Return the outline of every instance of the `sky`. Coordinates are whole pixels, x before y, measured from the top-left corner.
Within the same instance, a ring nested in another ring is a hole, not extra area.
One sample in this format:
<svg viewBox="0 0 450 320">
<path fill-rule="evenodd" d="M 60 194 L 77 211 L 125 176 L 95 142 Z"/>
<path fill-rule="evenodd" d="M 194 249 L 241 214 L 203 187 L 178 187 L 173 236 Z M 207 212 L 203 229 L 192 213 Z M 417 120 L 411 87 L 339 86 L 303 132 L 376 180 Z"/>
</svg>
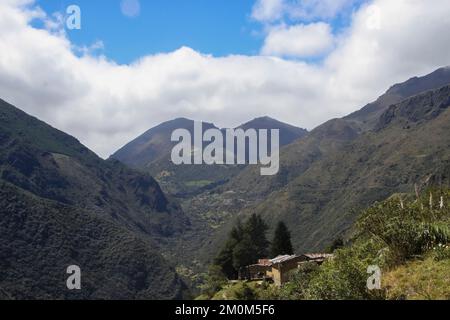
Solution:
<svg viewBox="0 0 450 320">
<path fill-rule="evenodd" d="M 141 1 L 133 0 L 125 1 L 119 0 L 38 0 L 37 4 L 48 13 L 63 12 L 70 4 L 77 4 L 82 9 L 82 30 L 67 32 L 68 38 L 75 44 L 82 46 L 100 41 L 104 44 L 103 54 L 118 63 L 128 64 L 146 55 L 171 52 L 185 46 L 190 47 L 200 52 L 217 56 L 225 56 L 231 54 L 258 54 L 263 37 L 257 36 L 254 32 L 260 28 L 259 24 L 251 18 L 250 14 L 254 3 L 253 0 L 148 0 Z"/>
<path fill-rule="evenodd" d="M 164 121 L 182 117 L 212 122 L 221 127 L 233 127 L 259 116 L 269 116 L 310 130 L 331 118 L 344 116 L 374 100 L 395 83 L 429 73 L 440 67 L 450 65 L 450 0 L 434 0 L 432 5 L 426 0 L 133 0 L 0 0 L 0 97 L 57 128 L 75 136 L 84 144 L 104 158 L 146 130 Z M 72 16 L 65 10 L 75 4 L 80 10 L 80 29 L 70 29 L 66 23 Z"/>
</svg>

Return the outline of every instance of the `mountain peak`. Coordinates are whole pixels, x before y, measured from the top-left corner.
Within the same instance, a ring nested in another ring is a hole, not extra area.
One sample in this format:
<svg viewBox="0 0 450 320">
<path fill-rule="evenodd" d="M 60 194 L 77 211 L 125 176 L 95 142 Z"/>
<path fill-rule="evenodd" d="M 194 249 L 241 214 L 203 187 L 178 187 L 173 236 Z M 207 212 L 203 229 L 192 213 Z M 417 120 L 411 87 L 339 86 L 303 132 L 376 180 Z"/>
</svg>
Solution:
<svg viewBox="0 0 450 320">
<path fill-rule="evenodd" d="M 419 94 L 423 92 L 445 86 L 450 83 L 450 66 L 440 68 L 431 73 L 421 77 L 413 77 L 406 81 L 405 82 L 393 85 L 385 94 L 395 94 L 400 95 L 405 98 L 410 96 Z"/>
<path fill-rule="evenodd" d="M 373 129 L 377 122 L 379 117 L 392 105 L 397 104 L 410 97 L 432 90 L 443 87 L 450 84 L 450 67 L 442 67 L 427 75 L 420 77 L 414 77 L 404 82 L 400 83 L 394 85 L 375 101 L 367 105 L 361 109 L 347 116 L 344 119 L 358 122 L 363 129 Z"/>
</svg>

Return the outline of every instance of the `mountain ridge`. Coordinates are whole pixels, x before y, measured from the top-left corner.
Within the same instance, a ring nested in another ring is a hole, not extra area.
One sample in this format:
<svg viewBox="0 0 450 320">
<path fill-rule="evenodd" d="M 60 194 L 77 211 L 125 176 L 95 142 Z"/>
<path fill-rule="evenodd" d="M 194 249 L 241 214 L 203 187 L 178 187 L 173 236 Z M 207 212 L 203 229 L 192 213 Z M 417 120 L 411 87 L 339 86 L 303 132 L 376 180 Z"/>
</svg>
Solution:
<svg viewBox="0 0 450 320">
<path fill-rule="evenodd" d="M 213 166 L 203 165 L 192 166 L 188 165 L 175 166 L 171 161 L 171 150 L 177 143 L 171 141 L 171 133 L 177 129 L 187 129 L 193 137 L 194 131 L 194 121 L 186 118 L 180 118 L 168 121 L 150 129 L 118 150 L 110 157 L 127 165 L 145 172 L 148 172 L 158 180 L 165 192 L 184 198 L 208 190 L 225 183 L 243 169 L 246 166 L 228 165 Z M 234 129 L 280 129 L 280 146 L 287 145 L 307 134 L 307 130 L 290 125 L 268 117 L 259 117 L 238 126 Z M 227 128 L 218 128 L 213 123 L 201 122 L 203 131 L 214 128 L 224 132 Z"/>
</svg>

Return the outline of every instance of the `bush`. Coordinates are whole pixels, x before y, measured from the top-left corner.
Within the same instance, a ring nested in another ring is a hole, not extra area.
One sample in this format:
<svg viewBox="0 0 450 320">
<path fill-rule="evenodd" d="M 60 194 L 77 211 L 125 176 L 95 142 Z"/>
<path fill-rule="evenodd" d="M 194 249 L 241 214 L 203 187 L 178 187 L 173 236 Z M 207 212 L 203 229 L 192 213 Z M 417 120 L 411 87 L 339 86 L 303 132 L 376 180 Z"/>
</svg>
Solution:
<svg viewBox="0 0 450 320">
<path fill-rule="evenodd" d="M 380 241 L 388 248 L 391 254 L 392 262 L 395 265 L 413 257 L 422 254 L 440 243 L 446 244 L 450 242 L 449 213 L 449 208 L 440 208 L 439 204 L 430 205 L 423 199 L 419 199 L 413 202 L 404 203 L 398 198 L 392 198 L 384 202 L 379 203 L 366 210 L 356 224 L 357 238 L 368 238 Z M 432 198 L 439 198 L 436 195 Z"/>
<path fill-rule="evenodd" d="M 299 270 L 292 274 L 290 282 L 285 285 L 280 291 L 280 295 L 281 299 L 292 300 L 303 300 L 308 299 L 309 295 L 308 291 L 310 284 L 312 278 L 317 274 L 319 270 L 319 266 L 315 263 L 311 262 L 307 262 L 299 266 Z"/>
<path fill-rule="evenodd" d="M 382 291 L 369 291 L 367 287 L 367 280 L 369 276 L 366 269 L 371 265 L 377 265 L 381 267 L 383 260 L 383 252 L 376 243 L 369 241 L 361 244 L 355 244 L 351 247 L 337 250 L 333 259 L 326 261 L 309 281 L 308 288 L 306 292 L 306 298 L 317 300 L 351 300 L 374 299 L 379 299 L 383 297 Z"/>
<path fill-rule="evenodd" d="M 228 281 L 226 277 L 223 273 L 221 267 L 216 265 L 210 265 L 208 272 L 205 276 L 204 274 L 204 279 L 203 283 L 200 287 L 202 294 L 207 296 L 211 298 L 226 285 Z"/>
</svg>

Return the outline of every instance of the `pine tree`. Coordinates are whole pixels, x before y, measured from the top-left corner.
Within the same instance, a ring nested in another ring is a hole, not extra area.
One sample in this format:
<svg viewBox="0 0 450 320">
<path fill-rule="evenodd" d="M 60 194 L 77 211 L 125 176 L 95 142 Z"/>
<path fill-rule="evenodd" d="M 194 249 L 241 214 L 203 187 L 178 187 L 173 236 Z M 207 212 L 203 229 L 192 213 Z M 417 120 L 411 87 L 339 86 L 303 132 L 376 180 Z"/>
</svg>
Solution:
<svg viewBox="0 0 450 320">
<path fill-rule="evenodd" d="M 261 258 L 267 258 L 268 254 L 268 248 L 270 244 L 266 235 L 268 228 L 268 226 L 260 216 L 254 214 L 242 225 L 239 221 L 235 227 L 230 232 L 229 237 L 223 248 L 219 253 L 214 260 L 214 264 L 221 267 L 222 272 L 230 279 L 236 279 L 240 270 L 248 265 L 256 263 Z"/>
<path fill-rule="evenodd" d="M 249 219 L 244 226 L 244 233 L 248 236 L 250 240 L 253 244 L 255 250 L 254 255 L 258 259 L 267 258 L 268 254 L 268 249 L 270 245 L 266 235 L 269 228 L 265 222 L 259 215 L 253 214 Z"/>
<path fill-rule="evenodd" d="M 291 235 L 287 227 L 284 222 L 280 221 L 277 226 L 275 232 L 273 241 L 271 247 L 271 251 L 272 257 L 276 257 L 280 255 L 293 255 L 293 249 L 291 241 Z"/>
<path fill-rule="evenodd" d="M 241 222 L 239 220 L 234 228 L 230 231 L 229 237 L 224 246 L 214 260 L 214 264 L 221 267 L 223 273 L 230 279 L 236 279 L 238 274 L 238 269 L 234 268 L 233 253 L 237 245 L 243 240 L 244 236 L 244 230 Z"/>
<path fill-rule="evenodd" d="M 257 261 L 258 257 L 256 253 L 256 247 L 254 243 L 247 234 L 245 235 L 243 240 L 237 244 L 233 251 L 233 265 L 235 269 L 239 271 L 242 268 L 252 264 Z"/>
</svg>

